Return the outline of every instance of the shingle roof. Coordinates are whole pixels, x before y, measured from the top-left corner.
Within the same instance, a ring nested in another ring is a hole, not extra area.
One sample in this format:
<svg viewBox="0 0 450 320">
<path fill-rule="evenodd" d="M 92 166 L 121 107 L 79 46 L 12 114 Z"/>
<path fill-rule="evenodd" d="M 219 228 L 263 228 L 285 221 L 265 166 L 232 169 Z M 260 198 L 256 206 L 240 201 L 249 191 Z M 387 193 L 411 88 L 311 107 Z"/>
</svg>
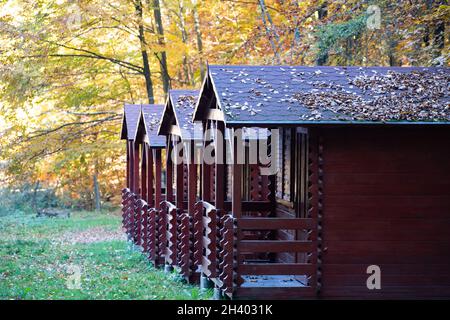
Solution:
<svg viewBox="0 0 450 320">
<path fill-rule="evenodd" d="M 189 130 L 189 131 L 193 130 L 194 125 L 192 121 L 192 117 L 199 94 L 199 90 L 170 90 L 169 93 L 173 104 L 180 129 Z"/>
<path fill-rule="evenodd" d="M 138 125 L 138 122 L 141 110 L 141 106 L 139 105 L 125 104 L 124 107 L 123 121 L 122 124 L 121 139 L 123 139 L 134 140 L 135 138 Z"/>
<path fill-rule="evenodd" d="M 151 105 L 145 104 L 147 105 L 142 105 L 142 113 L 144 121 L 146 132 L 149 142 L 150 147 L 165 147 L 166 143 L 165 141 L 165 137 L 157 134 L 158 130 L 159 123 L 164 109 L 164 105 Z"/>
<path fill-rule="evenodd" d="M 440 121 L 446 123 L 450 122 L 449 85 L 450 75 L 448 68 L 398 67 L 315 67 L 293 66 L 209 66 L 209 76 L 213 84 L 219 104 L 225 114 L 225 122 L 230 123 L 261 123 L 356 122 L 433 122 Z"/>
<path fill-rule="evenodd" d="M 192 117 L 199 95 L 199 90 L 169 90 L 169 98 L 166 104 L 160 126 L 160 133 L 167 133 L 166 130 L 161 128 L 168 128 L 169 123 L 165 122 L 175 121 L 181 132 L 180 132 L 184 140 L 193 137 L 195 123 L 192 121 Z"/>
</svg>

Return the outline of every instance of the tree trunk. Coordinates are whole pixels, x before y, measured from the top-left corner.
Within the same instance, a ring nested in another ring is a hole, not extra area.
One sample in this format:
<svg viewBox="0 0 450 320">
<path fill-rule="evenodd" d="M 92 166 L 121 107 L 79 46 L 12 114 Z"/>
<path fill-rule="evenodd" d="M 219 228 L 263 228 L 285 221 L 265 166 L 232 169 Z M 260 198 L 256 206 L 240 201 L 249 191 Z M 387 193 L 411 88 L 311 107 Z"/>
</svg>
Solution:
<svg viewBox="0 0 450 320">
<path fill-rule="evenodd" d="M 153 0 L 153 9 L 156 26 L 158 37 L 158 45 L 165 47 L 164 29 L 163 26 L 161 14 L 160 4 L 159 0 Z M 157 55 L 160 64 L 161 74 L 161 81 L 162 79 L 164 93 L 167 94 L 169 90 L 170 86 L 170 77 L 168 72 L 167 63 L 167 57 L 165 49 L 158 53 Z"/>
<path fill-rule="evenodd" d="M 143 69 L 145 80 L 147 94 L 149 103 L 154 104 L 153 84 L 152 81 L 148 55 L 146 47 L 146 43 L 144 30 L 143 13 L 142 0 L 137 0 L 135 3 L 136 17 L 137 15 L 138 22 L 139 38 L 143 63 Z"/>
<path fill-rule="evenodd" d="M 183 45 L 184 43 L 187 47 L 188 40 L 188 37 L 185 25 L 184 15 L 184 11 L 183 2 L 179 1 L 179 26 L 181 33 Z M 185 82 L 191 85 L 193 85 L 191 70 L 190 66 L 189 65 L 189 59 L 186 51 L 183 56 L 183 70 L 185 74 Z"/>
<path fill-rule="evenodd" d="M 328 12 L 327 3 L 325 2 L 318 11 L 318 16 L 319 20 L 323 20 L 323 19 L 327 18 Z M 326 53 L 322 55 L 316 60 L 316 64 L 320 66 L 326 64 L 328 60 L 328 53 Z"/>
<path fill-rule="evenodd" d="M 95 205 L 95 209 L 96 211 L 100 211 L 101 210 L 100 195 L 99 186 L 98 182 L 97 173 L 95 173 L 93 178 L 94 186 L 94 193 Z"/>
<path fill-rule="evenodd" d="M 32 206 L 33 210 L 37 213 L 38 212 L 37 203 L 37 192 L 39 188 L 40 184 L 40 183 L 39 179 L 35 184 L 35 186 L 33 191 Z"/>
<path fill-rule="evenodd" d="M 200 71 L 201 75 L 201 79 L 202 81 L 205 75 L 205 68 L 203 58 L 203 47 L 201 30 L 200 25 L 200 21 L 198 12 L 197 3 L 196 2 L 193 6 L 194 27 L 195 32 L 196 34 L 197 42 L 197 46 L 199 57 Z"/>
<path fill-rule="evenodd" d="M 259 0 L 258 2 L 260 7 L 262 20 L 266 33 L 269 42 L 271 46 L 274 53 L 274 61 L 271 62 L 281 63 L 281 59 L 278 50 L 279 41 L 279 37 L 274 28 L 273 22 L 270 15 L 267 11 L 266 5 L 264 0 Z"/>
</svg>

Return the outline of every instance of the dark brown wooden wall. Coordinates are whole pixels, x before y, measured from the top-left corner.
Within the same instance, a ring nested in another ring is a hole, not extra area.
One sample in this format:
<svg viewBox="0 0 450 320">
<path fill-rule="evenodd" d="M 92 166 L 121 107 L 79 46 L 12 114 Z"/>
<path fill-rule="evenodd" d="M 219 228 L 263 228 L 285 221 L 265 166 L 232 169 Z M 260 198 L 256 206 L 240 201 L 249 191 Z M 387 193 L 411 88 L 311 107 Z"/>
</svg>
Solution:
<svg viewBox="0 0 450 320">
<path fill-rule="evenodd" d="M 323 246 L 322 297 L 392 298 L 450 297 L 450 128 L 411 127 L 383 128 L 353 128 L 322 129 L 324 182 L 323 195 Z M 374 263 L 381 268 L 381 290 L 367 290 L 366 285 L 366 268 Z"/>
</svg>

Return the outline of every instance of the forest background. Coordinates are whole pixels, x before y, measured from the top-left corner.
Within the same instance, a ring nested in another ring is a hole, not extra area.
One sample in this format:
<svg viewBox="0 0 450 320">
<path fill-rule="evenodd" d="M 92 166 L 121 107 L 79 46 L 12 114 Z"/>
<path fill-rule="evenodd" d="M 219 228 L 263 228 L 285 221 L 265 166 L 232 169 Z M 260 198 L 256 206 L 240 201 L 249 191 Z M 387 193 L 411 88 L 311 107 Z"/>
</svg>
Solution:
<svg viewBox="0 0 450 320">
<path fill-rule="evenodd" d="M 168 88 L 199 88 L 207 64 L 357 65 L 362 66 L 449 66 L 449 34 L 450 8 L 445 0 L 392 1 L 316 0 L 94 0 L 89 1 L 59 0 L 0 0 L 0 213 L 15 210 L 34 210 L 38 207 L 58 206 L 92 210 L 98 197 L 103 207 L 113 207 L 118 201 L 125 177 L 125 145 L 119 138 L 123 103 L 164 103 Z"/>
</svg>

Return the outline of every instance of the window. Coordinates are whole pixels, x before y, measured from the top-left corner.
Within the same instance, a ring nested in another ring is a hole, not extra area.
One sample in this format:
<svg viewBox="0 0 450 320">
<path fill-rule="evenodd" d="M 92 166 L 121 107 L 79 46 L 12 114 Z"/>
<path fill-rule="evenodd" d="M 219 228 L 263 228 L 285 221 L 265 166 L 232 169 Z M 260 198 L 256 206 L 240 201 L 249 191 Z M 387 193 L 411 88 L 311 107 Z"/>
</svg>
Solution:
<svg viewBox="0 0 450 320">
<path fill-rule="evenodd" d="M 280 130 L 278 148 L 278 159 L 277 186 L 276 194 L 277 200 L 283 204 L 295 209 L 298 216 L 305 216 L 307 187 L 307 130 L 300 128 L 284 128 Z"/>
</svg>

